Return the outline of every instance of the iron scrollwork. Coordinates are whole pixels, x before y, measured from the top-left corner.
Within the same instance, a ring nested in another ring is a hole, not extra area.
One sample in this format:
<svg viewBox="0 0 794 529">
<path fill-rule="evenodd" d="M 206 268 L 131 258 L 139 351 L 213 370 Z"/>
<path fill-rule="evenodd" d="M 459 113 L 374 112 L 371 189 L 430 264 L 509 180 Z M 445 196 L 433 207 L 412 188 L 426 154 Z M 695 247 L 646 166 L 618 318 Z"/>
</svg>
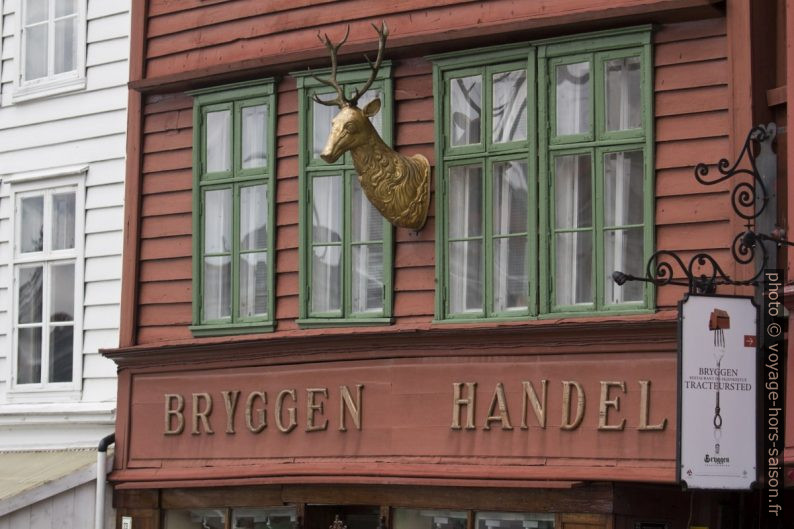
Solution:
<svg viewBox="0 0 794 529">
<path fill-rule="evenodd" d="M 718 285 L 757 285 L 768 260 L 768 253 L 762 241 L 772 241 L 779 245 L 793 245 L 776 233 L 772 236 L 755 233 L 755 221 L 763 213 L 769 202 L 769 192 L 760 175 L 756 162 L 754 143 L 759 145 L 775 137 L 776 128 L 773 123 L 767 126 L 761 125 L 751 128 L 737 159 L 732 165 L 725 157 L 717 163 L 718 177 L 709 178 L 710 168 L 706 163 L 698 163 L 693 174 L 698 183 L 708 186 L 719 184 L 734 177 L 744 175 L 750 179 L 738 182 L 731 191 L 731 203 L 733 211 L 744 220 L 746 230 L 737 234 L 731 245 L 731 253 L 736 264 L 747 265 L 755 261 L 759 266 L 751 278 L 739 280 L 732 278 L 722 269 L 714 257 L 705 252 L 697 253 L 686 262 L 678 253 L 668 250 L 657 250 L 646 263 L 645 277 L 638 277 L 618 271 L 612 273 L 612 278 L 619 286 L 628 281 L 639 281 L 650 282 L 657 286 L 670 285 L 687 286 L 690 293 L 713 293 Z M 745 158 L 751 169 L 741 167 Z M 676 272 L 680 272 L 684 276 L 676 280 Z"/>
</svg>

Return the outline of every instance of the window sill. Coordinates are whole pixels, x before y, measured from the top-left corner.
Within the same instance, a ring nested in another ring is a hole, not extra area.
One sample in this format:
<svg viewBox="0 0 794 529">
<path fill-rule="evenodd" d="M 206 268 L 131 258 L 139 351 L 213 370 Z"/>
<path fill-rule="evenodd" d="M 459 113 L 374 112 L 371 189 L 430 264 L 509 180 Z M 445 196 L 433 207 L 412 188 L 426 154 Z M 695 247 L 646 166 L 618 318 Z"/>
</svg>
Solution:
<svg viewBox="0 0 794 529">
<path fill-rule="evenodd" d="M 37 85 L 25 87 L 16 86 L 12 95 L 12 104 L 20 103 L 28 101 L 46 98 L 83 90 L 86 86 L 86 77 L 79 77 L 62 80 L 58 80 Z"/>
<path fill-rule="evenodd" d="M 224 336 L 244 334 L 251 334 L 270 333 L 274 331 L 275 326 L 273 322 L 254 322 L 230 324 L 195 325 L 188 327 L 194 337 L 205 337 Z"/>
<path fill-rule="evenodd" d="M 523 314 L 525 315 L 485 317 L 480 316 L 466 317 L 451 317 L 443 319 L 433 319 L 432 324 L 438 324 L 442 325 L 453 324 L 484 323 L 514 322 L 532 320 L 537 319 L 537 316 Z"/>
<path fill-rule="evenodd" d="M 43 387 L 29 388 L 24 385 L 18 385 L 10 388 L 6 394 L 6 401 L 9 403 L 25 403 L 29 404 L 46 403 L 57 403 L 78 402 L 81 398 L 81 391 L 77 389 L 70 383 L 69 387 L 53 388 Z"/>
<path fill-rule="evenodd" d="M 306 318 L 295 320 L 301 329 L 305 329 L 339 327 L 378 326 L 393 325 L 393 318 L 387 317 L 373 317 L 371 318 Z"/>
<path fill-rule="evenodd" d="M 599 310 L 589 309 L 578 311 L 568 311 L 562 310 L 555 312 L 546 313 L 538 316 L 538 319 L 547 319 L 585 317 L 601 317 L 624 316 L 654 314 L 657 309 L 641 308 L 624 307 L 604 310 Z"/>
<path fill-rule="evenodd" d="M 489 318 L 483 317 L 435 319 L 431 322 L 434 325 L 457 325 L 488 323 L 518 322 L 523 321 L 546 320 L 565 318 L 591 318 L 621 316 L 647 315 L 656 313 L 656 309 L 626 307 L 609 310 L 595 310 L 591 309 L 576 311 L 565 311 L 546 313 L 538 315 L 506 316 L 491 317 Z"/>
</svg>

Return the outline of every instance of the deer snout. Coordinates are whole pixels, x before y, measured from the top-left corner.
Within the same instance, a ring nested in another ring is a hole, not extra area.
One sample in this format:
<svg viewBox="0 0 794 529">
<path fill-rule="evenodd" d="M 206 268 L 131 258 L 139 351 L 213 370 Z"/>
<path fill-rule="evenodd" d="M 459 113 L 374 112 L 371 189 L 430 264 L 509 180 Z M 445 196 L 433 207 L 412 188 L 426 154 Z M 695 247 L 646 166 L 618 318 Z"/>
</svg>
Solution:
<svg viewBox="0 0 794 529">
<path fill-rule="evenodd" d="M 333 156 L 330 151 L 326 148 L 320 155 L 320 157 L 324 162 L 329 163 L 334 163 L 338 158 L 338 154 L 337 156 Z"/>
<path fill-rule="evenodd" d="M 321 159 L 327 163 L 333 163 L 343 154 L 345 150 L 342 145 L 342 139 L 337 131 L 332 131 L 324 148 L 320 155 Z"/>
</svg>

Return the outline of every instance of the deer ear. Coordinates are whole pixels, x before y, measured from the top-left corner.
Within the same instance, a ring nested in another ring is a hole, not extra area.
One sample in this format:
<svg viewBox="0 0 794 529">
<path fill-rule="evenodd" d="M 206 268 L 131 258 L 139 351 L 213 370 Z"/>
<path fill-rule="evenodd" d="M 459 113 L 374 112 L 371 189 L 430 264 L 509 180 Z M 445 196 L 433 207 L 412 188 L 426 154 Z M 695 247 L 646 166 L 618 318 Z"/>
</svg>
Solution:
<svg viewBox="0 0 794 529">
<path fill-rule="evenodd" d="M 379 98 L 376 98 L 371 101 L 365 105 L 362 111 L 365 116 L 369 118 L 377 114 L 381 107 L 381 102 Z"/>
</svg>

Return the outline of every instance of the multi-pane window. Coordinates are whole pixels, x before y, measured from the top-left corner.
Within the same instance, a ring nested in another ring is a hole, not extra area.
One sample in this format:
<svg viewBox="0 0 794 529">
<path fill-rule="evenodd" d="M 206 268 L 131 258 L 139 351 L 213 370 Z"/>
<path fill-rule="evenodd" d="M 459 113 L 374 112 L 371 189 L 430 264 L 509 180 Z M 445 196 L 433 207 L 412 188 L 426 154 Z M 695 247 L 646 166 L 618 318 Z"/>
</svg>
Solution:
<svg viewBox="0 0 794 529">
<path fill-rule="evenodd" d="M 21 0 L 21 6 L 20 81 L 19 85 L 23 89 L 56 82 L 73 80 L 82 76 L 81 72 L 84 59 L 84 21 L 83 16 L 85 0 Z"/>
<path fill-rule="evenodd" d="M 273 269 L 274 169 L 273 138 L 275 111 L 272 81 L 260 81 L 195 92 L 194 124 L 194 324 L 191 329 L 195 335 L 223 334 L 272 330 L 273 310 Z"/>
<path fill-rule="evenodd" d="M 331 130 L 331 122 L 339 110 L 336 106 L 325 106 L 313 100 L 314 96 L 327 100 L 337 96 L 334 90 L 301 73 L 297 75 L 300 92 L 302 201 L 301 206 L 301 326 L 328 325 L 359 325 L 388 323 L 391 315 L 392 241 L 393 229 L 369 201 L 363 191 L 349 151 L 333 163 L 327 163 L 320 158 Z M 375 129 L 387 144 L 391 144 L 391 112 L 392 104 L 390 66 L 384 62 L 372 87 L 358 100 L 358 107 L 363 108 L 377 97 L 381 100 L 381 110 L 370 118 Z M 369 76 L 369 68 L 340 68 L 337 77 L 349 97 Z"/>
<path fill-rule="evenodd" d="M 295 529 L 298 519 L 296 509 L 290 506 L 283 507 L 257 508 L 197 508 L 180 510 L 174 509 L 164 511 L 163 525 L 165 529 L 224 529 L 228 527 L 243 529 Z"/>
<path fill-rule="evenodd" d="M 79 319 L 79 300 L 76 273 L 80 265 L 77 247 L 77 186 L 65 186 L 18 193 L 14 195 L 15 220 L 13 337 L 15 353 L 14 386 L 20 389 L 71 387 L 75 377 L 75 353 L 79 354 L 80 330 L 76 323 Z"/>
<path fill-rule="evenodd" d="M 539 66 L 541 85 L 549 88 L 541 94 L 541 116 L 549 116 L 539 144 L 542 156 L 541 172 L 547 184 L 545 198 L 549 205 L 547 237 L 548 273 L 551 277 L 545 310 L 558 312 L 624 309 L 649 305 L 650 289 L 640 282 L 619 287 L 611 279 L 612 272 L 618 270 L 641 276 L 651 247 L 651 137 L 649 132 L 652 118 L 650 96 L 649 45 L 609 46 L 607 39 L 601 48 L 590 43 L 577 46 L 557 40 L 541 48 Z"/>
<path fill-rule="evenodd" d="M 474 522 L 473 528 L 480 529 L 553 529 L 555 525 L 555 513 L 549 513 L 480 512 L 427 509 L 394 508 L 392 522 L 393 529 L 464 529 L 472 526 L 469 522 L 471 513 Z"/>
<path fill-rule="evenodd" d="M 615 269 L 639 275 L 652 249 L 652 201 L 650 47 L 648 27 L 626 30 L 434 57 L 437 94 L 437 181 L 438 279 L 437 314 L 440 319 L 512 318 L 545 313 L 642 309 L 651 305 L 652 288 L 639 283 L 618 288 L 609 277 Z"/>
<path fill-rule="evenodd" d="M 532 154 L 529 117 L 534 89 L 528 54 L 524 53 L 512 53 L 514 60 L 490 64 L 473 64 L 438 72 L 443 84 L 443 109 L 440 117 L 445 133 L 440 143 L 443 163 L 437 188 L 441 191 L 444 222 L 439 226 L 443 231 L 440 270 L 443 286 L 441 312 L 448 318 L 467 318 L 528 315 L 535 308 L 531 298 L 535 282 L 529 278 L 535 266 L 528 260 L 535 241 L 535 220 L 529 208 L 531 194 L 530 163 Z"/>
</svg>

